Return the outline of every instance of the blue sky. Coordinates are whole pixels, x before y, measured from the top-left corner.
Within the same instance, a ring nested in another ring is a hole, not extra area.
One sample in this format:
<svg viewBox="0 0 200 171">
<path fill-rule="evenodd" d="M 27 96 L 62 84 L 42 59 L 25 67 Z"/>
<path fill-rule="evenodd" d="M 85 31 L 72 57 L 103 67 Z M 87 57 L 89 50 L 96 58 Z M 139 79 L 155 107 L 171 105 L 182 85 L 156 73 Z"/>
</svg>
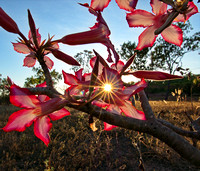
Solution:
<svg viewBox="0 0 200 171">
<path fill-rule="evenodd" d="M 30 9 L 31 12 L 37 27 L 43 39 L 47 39 L 48 33 L 52 36 L 55 35 L 55 39 L 58 39 L 68 34 L 85 31 L 89 29 L 89 27 L 93 26 L 96 20 L 94 16 L 89 13 L 87 9 L 77 4 L 78 2 L 83 3 L 89 3 L 91 2 L 88 0 L 27 0 L 0 0 L 0 5 L 16 22 L 22 33 L 27 36 L 29 29 L 27 15 L 27 9 Z M 11 42 L 16 42 L 17 38 L 17 34 L 8 33 L 0 27 L 0 56 L 1 60 L 0 69 L 0 73 L 5 77 L 9 76 L 16 84 L 23 86 L 25 78 L 33 74 L 31 68 L 23 67 L 23 60 L 25 56 L 14 51 Z M 112 0 L 108 7 L 104 10 L 103 15 L 111 31 L 111 40 L 117 49 L 124 43 L 128 41 L 137 42 L 139 34 L 144 30 L 140 28 L 129 28 L 125 18 L 127 13 L 123 10 L 119 9 L 114 0 Z M 107 59 L 107 55 L 106 48 L 100 44 L 89 44 L 91 45 L 70 46 L 64 45 L 60 45 L 60 49 L 64 52 L 72 56 L 84 50 L 90 50 L 94 49 Z M 200 57 L 199 52 L 193 52 L 184 56 L 183 61 L 183 67 L 189 67 L 193 73 L 198 74 L 200 73 Z M 61 73 L 62 70 L 69 71 L 70 66 L 56 59 L 51 55 L 48 56 L 54 61 L 54 68 Z M 200 31 L 200 14 L 193 15 L 190 20 L 194 29 L 192 33 Z M 149 0 L 139 0 L 137 7 L 150 11 L 151 9 L 149 4 Z M 197 5 L 200 10 L 200 4 L 197 4 Z"/>
</svg>

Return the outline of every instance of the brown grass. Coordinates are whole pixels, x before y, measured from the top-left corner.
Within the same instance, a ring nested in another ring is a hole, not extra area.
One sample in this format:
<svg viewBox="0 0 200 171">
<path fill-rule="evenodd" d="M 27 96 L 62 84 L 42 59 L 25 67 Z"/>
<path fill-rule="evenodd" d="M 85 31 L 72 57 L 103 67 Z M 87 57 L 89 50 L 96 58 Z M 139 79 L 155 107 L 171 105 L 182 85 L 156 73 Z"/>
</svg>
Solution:
<svg viewBox="0 0 200 171">
<path fill-rule="evenodd" d="M 50 133 L 51 141 L 48 148 L 34 135 L 32 126 L 22 133 L 20 132 L 12 132 L 6 133 L 2 131 L 0 133 L 0 170 L 4 171 L 7 170 L 61 170 L 140 170 L 138 166 L 139 162 L 140 152 L 144 163 L 146 170 L 200 170 L 183 159 L 166 145 L 165 144 L 149 135 L 119 128 L 113 130 L 108 132 L 103 130 L 102 122 L 96 121 L 98 131 L 94 132 L 91 131 L 88 125 L 88 115 L 74 110 L 71 110 L 72 115 L 58 121 L 53 121 L 53 127 Z M 150 104 L 151 104 L 156 116 L 160 115 L 160 117 L 167 120 L 176 125 L 185 129 L 189 129 L 189 121 L 185 114 L 185 113 L 189 113 L 193 119 L 197 118 L 200 114 L 198 110 L 194 111 L 200 104 L 200 102 L 194 102 L 192 107 L 191 102 L 175 102 L 151 101 Z M 0 106 L 0 126 L 1 128 L 6 125 L 9 115 L 18 109 L 11 105 L 9 106 Z M 135 105 L 140 108 L 138 101 Z"/>
</svg>

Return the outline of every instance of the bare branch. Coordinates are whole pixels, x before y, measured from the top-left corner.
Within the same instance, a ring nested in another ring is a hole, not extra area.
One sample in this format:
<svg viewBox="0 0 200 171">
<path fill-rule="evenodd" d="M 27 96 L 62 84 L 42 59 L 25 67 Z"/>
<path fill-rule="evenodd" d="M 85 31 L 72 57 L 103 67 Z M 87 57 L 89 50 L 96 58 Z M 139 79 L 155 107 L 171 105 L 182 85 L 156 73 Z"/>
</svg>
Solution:
<svg viewBox="0 0 200 171">
<path fill-rule="evenodd" d="M 188 137 L 193 138 L 200 140 L 200 133 L 191 131 L 184 130 L 178 127 L 177 127 L 170 123 L 166 121 L 161 119 L 157 119 L 157 121 L 171 129 L 175 132 L 179 134 L 180 135 Z"/>
<path fill-rule="evenodd" d="M 181 136 L 171 129 L 162 124 L 156 120 L 150 105 L 144 92 L 143 90 L 141 93 L 140 91 L 140 98 L 142 105 L 142 107 L 144 111 L 147 118 L 147 120 L 140 120 L 133 118 L 127 117 L 120 115 L 113 114 L 106 111 L 99 107 L 95 107 L 87 103 L 86 105 L 71 104 L 71 103 L 66 101 L 65 105 L 69 107 L 89 114 L 101 120 L 110 124 L 118 126 L 124 128 L 141 132 L 149 134 L 159 139 L 164 142 L 170 147 L 173 149 L 184 158 L 189 161 L 195 165 L 200 166 L 200 152 L 197 148 L 193 147 L 190 143 Z M 47 90 L 41 89 L 41 94 L 46 92 L 47 93 L 51 90 Z M 38 89 L 37 88 L 38 94 L 40 89 Z M 55 96 L 57 95 L 56 93 Z M 187 133 L 190 134 L 192 133 Z"/>
<path fill-rule="evenodd" d="M 140 91 L 139 93 L 141 105 L 145 114 L 147 120 L 151 119 L 155 119 L 155 117 L 151 107 L 149 103 L 145 93 L 144 90 Z"/>
</svg>

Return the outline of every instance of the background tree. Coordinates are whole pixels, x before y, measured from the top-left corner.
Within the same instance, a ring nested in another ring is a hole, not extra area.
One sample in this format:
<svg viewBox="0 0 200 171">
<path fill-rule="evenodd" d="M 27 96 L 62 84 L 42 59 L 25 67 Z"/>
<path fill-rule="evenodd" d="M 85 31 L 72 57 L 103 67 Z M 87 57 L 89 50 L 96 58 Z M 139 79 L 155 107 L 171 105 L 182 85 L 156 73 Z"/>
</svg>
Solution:
<svg viewBox="0 0 200 171">
<path fill-rule="evenodd" d="M 194 34 L 193 35 L 189 34 L 192 29 L 192 27 L 189 21 L 188 20 L 185 24 L 183 23 L 177 23 L 177 24 L 183 31 L 183 42 L 181 47 L 171 44 L 167 42 L 163 39 L 162 38 L 158 38 L 153 47 L 150 54 L 151 58 L 150 68 L 154 66 L 154 69 L 160 69 L 168 71 L 171 74 L 175 74 L 176 71 L 186 71 L 190 69 L 186 69 L 182 68 L 182 59 L 186 53 L 197 50 L 200 48 L 199 44 L 200 36 L 200 32 L 198 32 Z M 165 99 L 167 100 L 168 98 L 170 85 L 170 81 L 168 81 L 168 90 L 167 90 Z"/>
<path fill-rule="evenodd" d="M 75 72 L 79 70 L 81 68 L 83 68 L 83 73 L 88 73 L 89 71 L 90 65 L 90 61 L 89 63 L 90 59 L 95 55 L 92 55 L 92 51 L 85 50 L 82 52 L 77 53 L 74 57 L 79 63 L 81 66 L 72 66 L 71 70 L 73 70 Z"/>
<path fill-rule="evenodd" d="M 2 74 L 0 74 L 0 104 L 5 103 L 9 103 L 9 91 L 6 87 L 6 86 L 10 86 L 9 85 L 6 78 L 2 78 Z"/>
<path fill-rule="evenodd" d="M 45 76 L 43 70 L 39 67 L 33 67 L 32 70 L 35 74 L 34 76 L 29 77 L 28 76 L 25 80 L 24 86 L 27 87 L 34 87 L 39 84 L 43 83 L 45 80 Z M 57 84 L 58 81 L 62 79 L 62 74 L 59 74 L 54 68 L 50 73 L 54 85 Z"/>
<path fill-rule="evenodd" d="M 121 48 L 119 52 L 120 55 L 122 59 L 126 60 L 127 61 L 130 57 L 134 55 L 134 53 L 137 53 L 137 57 L 135 58 L 133 63 L 130 68 L 130 69 L 137 70 L 143 70 L 150 69 L 148 65 L 148 60 L 147 62 L 148 56 L 148 54 L 150 50 L 150 48 L 144 48 L 143 50 L 139 51 L 140 50 L 136 50 L 134 49 L 138 46 L 137 45 L 135 42 L 127 41 L 129 42 L 124 42 L 121 46 Z"/>
</svg>

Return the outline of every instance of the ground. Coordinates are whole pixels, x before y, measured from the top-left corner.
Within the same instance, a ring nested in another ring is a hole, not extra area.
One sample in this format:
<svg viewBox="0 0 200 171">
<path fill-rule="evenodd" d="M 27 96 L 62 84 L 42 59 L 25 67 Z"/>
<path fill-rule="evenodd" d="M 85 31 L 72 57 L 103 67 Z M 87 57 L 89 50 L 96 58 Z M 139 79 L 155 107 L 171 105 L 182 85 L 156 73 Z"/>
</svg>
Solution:
<svg viewBox="0 0 200 171">
<path fill-rule="evenodd" d="M 167 171 L 165 170 L 180 171 L 200 170 L 200 167 L 198 168 L 187 162 L 165 144 L 152 136 L 145 134 L 120 128 L 113 129 L 112 131 L 103 131 L 103 125 L 101 121 L 95 120 L 99 131 L 93 132 L 88 125 L 88 115 L 75 110 L 70 110 L 71 114 L 71 116 L 68 116 L 58 121 L 53 121 L 53 127 L 50 132 L 51 141 L 48 147 L 45 146 L 43 142 L 36 137 L 33 132 L 33 126 L 29 127 L 23 132 L 12 132 L 6 133 L 1 130 L 0 133 L 0 170 L 4 171 L 7 170 L 45 170 L 132 170 L 141 170 L 140 161 L 140 155 L 142 158 L 145 170 Z M 188 102 L 156 101 L 150 101 L 155 115 L 167 120 L 176 125 L 185 129 L 189 129 L 189 121 L 185 114 L 188 114 L 195 120 L 200 114 L 200 102 Z M 18 109 L 11 105 L 0 105 L 0 128 L 6 125 L 9 115 Z M 137 100 L 136 106 L 141 109 Z M 198 148 L 200 148 L 200 143 L 198 143 Z"/>
</svg>

